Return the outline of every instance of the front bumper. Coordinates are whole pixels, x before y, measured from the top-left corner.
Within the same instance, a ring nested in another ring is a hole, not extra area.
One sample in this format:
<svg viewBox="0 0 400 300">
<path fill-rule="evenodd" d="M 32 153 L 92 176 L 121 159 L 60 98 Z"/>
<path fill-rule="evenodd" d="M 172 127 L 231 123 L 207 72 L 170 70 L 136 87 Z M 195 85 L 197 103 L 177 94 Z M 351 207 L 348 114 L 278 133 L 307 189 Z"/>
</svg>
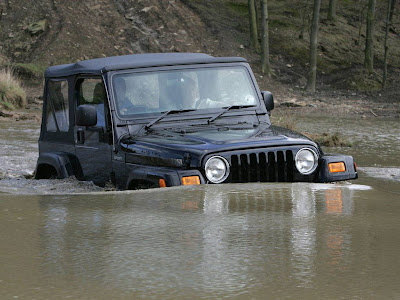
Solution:
<svg viewBox="0 0 400 300">
<path fill-rule="evenodd" d="M 271 155 L 277 159 L 272 159 L 273 163 L 268 159 L 268 155 L 264 155 L 265 160 L 263 164 L 252 164 L 252 154 L 249 155 L 248 164 L 243 156 L 238 160 L 232 160 L 230 156 L 228 157 L 231 168 L 231 174 L 223 183 L 269 182 L 316 182 L 323 183 L 347 180 L 356 179 L 358 178 L 355 164 L 352 156 L 327 154 L 322 156 L 319 160 L 318 168 L 315 172 L 309 175 L 303 175 L 298 172 L 294 164 L 294 158 L 290 151 L 282 152 L 275 155 Z M 166 187 L 183 185 L 183 177 L 192 176 L 198 176 L 200 184 L 208 183 L 201 171 L 194 169 L 184 170 L 175 168 L 148 166 L 130 165 L 129 177 L 127 188 L 129 187 L 131 181 L 136 180 L 141 180 L 153 183 L 154 186 L 159 186 L 160 179 L 164 180 Z M 343 163 L 345 167 L 343 171 L 339 172 L 331 172 L 328 165 L 334 163 Z"/>
<path fill-rule="evenodd" d="M 319 162 L 319 167 L 318 182 L 322 183 L 340 181 L 346 180 L 357 179 L 358 175 L 354 161 L 353 157 L 344 155 L 327 154 L 322 156 Z M 342 162 L 345 166 L 345 170 L 341 172 L 331 172 L 329 168 L 329 164 L 336 163 L 340 163 Z"/>
</svg>

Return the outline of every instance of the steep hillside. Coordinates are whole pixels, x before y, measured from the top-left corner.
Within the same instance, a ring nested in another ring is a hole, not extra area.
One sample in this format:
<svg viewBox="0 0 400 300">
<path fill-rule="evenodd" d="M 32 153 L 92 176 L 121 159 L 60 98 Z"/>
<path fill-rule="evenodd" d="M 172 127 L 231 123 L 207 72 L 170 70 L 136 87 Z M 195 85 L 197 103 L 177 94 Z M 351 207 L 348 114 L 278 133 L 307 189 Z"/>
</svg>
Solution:
<svg viewBox="0 0 400 300">
<path fill-rule="evenodd" d="M 60 1 L 52 0 L 45 0 L 38 2 L 33 2 L 29 0 L 15 0 L 3 6 L 3 14 L 1 20 L 2 29 L 0 36 L 2 43 L 2 52 L 16 62 L 33 62 L 47 65 L 63 63 L 95 57 L 151 52 L 202 52 L 213 53 L 220 50 L 220 44 L 208 30 L 203 20 L 182 2 L 176 0 L 166 1 L 149 0 L 145 1 L 117 0 Z M 30 32 L 30 27 L 41 21 L 45 24 L 44 29 L 36 33 Z"/>
<path fill-rule="evenodd" d="M 248 48 L 248 23 L 247 0 L 135 0 L 98 0 L 76 1 L 46 0 L 39 1 L 23 0 L 5 0 L 0 6 L 0 51 L 13 63 L 28 68 L 31 72 L 40 74 L 45 66 L 104 56 L 152 52 L 203 52 L 218 56 L 244 56 L 249 60 L 255 70 L 259 73 L 259 56 Z M 385 1 L 378 1 L 376 36 L 375 43 L 376 47 L 375 58 L 377 74 L 367 75 L 363 70 L 364 27 L 362 17 L 364 13 L 362 0 L 348 0 L 339 2 L 337 23 L 326 22 L 326 2 L 322 3 L 318 67 L 318 90 L 325 97 L 347 97 L 364 91 L 373 93 L 361 94 L 361 98 L 368 96 L 375 99 L 377 95 L 388 101 L 398 101 L 400 97 L 400 37 L 395 28 L 390 32 L 389 87 L 386 91 L 380 91 L 380 76 L 382 67 Z M 257 79 L 263 88 L 267 88 L 285 97 L 308 97 L 302 91 L 307 73 L 308 55 L 308 26 L 310 19 L 312 1 L 275 0 L 270 2 L 270 24 L 271 60 L 275 75 L 270 79 L 259 75 Z M 395 8 L 395 23 L 400 23 L 399 8 Z M 303 38 L 298 38 L 303 29 Z"/>
</svg>

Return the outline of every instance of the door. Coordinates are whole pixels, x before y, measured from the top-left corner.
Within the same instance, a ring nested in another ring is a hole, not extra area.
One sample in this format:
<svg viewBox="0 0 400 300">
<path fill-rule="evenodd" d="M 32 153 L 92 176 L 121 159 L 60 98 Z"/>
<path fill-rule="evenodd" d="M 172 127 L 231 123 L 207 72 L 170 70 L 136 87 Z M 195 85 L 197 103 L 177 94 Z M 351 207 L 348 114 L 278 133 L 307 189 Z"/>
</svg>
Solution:
<svg viewBox="0 0 400 300">
<path fill-rule="evenodd" d="M 85 77 L 80 77 L 76 82 L 75 87 L 76 105 L 92 105 L 96 108 L 97 116 L 97 122 L 96 126 L 88 127 L 75 125 L 75 150 L 83 171 L 84 180 L 92 181 L 96 184 L 102 186 L 111 179 L 112 167 L 111 159 L 112 155 L 111 121 L 108 103 L 103 81 L 101 78 Z"/>
</svg>

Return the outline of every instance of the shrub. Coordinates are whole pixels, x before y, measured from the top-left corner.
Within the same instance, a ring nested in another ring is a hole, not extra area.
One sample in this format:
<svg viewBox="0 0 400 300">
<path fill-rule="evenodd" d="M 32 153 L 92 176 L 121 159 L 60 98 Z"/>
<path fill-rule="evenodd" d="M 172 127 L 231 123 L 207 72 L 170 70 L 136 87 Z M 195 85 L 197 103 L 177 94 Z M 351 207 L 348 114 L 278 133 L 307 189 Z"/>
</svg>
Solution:
<svg viewBox="0 0 400 300">
<path fill-rule="evenodd" d="M 6 108 L 18 107 L 20 108 L 26 106 L 26 94 L 19 81 L 14 74 L 13 70 L 9 68 L 5 68 L 7 69 L 0 70 L 0 104 Z"/>
</svg>

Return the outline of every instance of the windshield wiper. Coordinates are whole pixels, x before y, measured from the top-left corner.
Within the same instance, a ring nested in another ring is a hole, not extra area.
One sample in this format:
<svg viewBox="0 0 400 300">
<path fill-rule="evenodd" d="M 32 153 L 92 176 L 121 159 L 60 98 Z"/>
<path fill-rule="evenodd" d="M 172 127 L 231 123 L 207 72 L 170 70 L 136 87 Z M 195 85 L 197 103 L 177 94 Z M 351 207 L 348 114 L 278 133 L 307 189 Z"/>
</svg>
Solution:
<svg viewBox="0 0 400 300">
<path fill-rule="evenodd" d="M 207 123 L 209 124 L 214 121 L 214 120 L 218 118 L 226 112 L 233 109 L 239 109 L 252 107 L 256 107 L 256 105 L 230 105 L 232 106 L 225 107 L 220 113 L 213 117 L 208 120 Z"/>
<path fill-rule="evenodd" d="M 150 122 L 146 125 L 144 126 L 145 130 L 147 130 L 156 123 L 160 121 L 162 119 L 167 116 L 167 115 L 180 113 L 185 112 L 196 111 L 196 109 L 178 109 L 174 110 L 171 110 L 163 112 L 164 113 L 157 118 Z"/>
</svg>

